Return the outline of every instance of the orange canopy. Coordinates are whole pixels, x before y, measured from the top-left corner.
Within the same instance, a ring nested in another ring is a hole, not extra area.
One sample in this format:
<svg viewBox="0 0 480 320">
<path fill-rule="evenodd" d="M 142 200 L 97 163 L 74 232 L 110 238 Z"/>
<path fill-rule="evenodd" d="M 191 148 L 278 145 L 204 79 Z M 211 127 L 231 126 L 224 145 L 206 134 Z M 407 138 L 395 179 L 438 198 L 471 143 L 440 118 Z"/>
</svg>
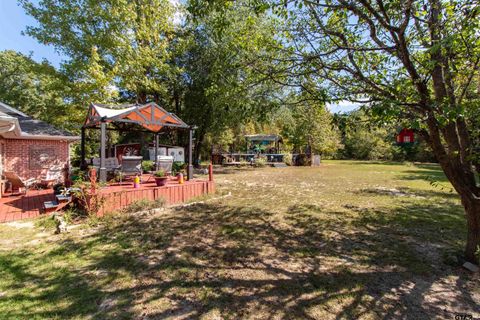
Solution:
<svg viewBox="0 0 480 320">
<path fill-rule="evenodd" d="M 142 105 L 134 104 L 127 105 L 113 106 L 98 104 L 92 104 L 90 105 L 84 127 L 95 127 L 103 122 L 109 123 L 114 122 L 132 123 L 137 124 L 153 132 L 158 132 L 164 127 L 190 128 L 187 124 L 176 115 L 167 111 L 153 102 Z"/>
</svg>

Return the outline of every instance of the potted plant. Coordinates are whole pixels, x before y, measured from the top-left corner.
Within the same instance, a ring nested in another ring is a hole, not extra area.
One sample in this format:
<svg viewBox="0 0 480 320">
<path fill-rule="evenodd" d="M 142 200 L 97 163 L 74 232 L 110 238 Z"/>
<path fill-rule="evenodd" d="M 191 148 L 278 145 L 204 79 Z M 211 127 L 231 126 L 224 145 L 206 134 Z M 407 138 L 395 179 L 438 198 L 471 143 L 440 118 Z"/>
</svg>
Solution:
<svg viewBox="0 0 480 320">
<path fill-rule="evenodd" d="M 168 179 L 164 170 L 157 170 L 154 175 L 157 186 L 165 186 Z"/>
<path fill-rule="evenodd" d="M 148 173 L 154 170 L 155 164 L 154 162 L 149 160 L 142 161 L 142 164 L 141 164 L 143 172 L 146 173 Z"/>
<path fill-rule="evenodd" d="M 118 171 L 116 172 L 115 173 L 115 181 L 119 183 L 120 183 L 125 179 L 125 175 L 122 172 Z"/>
</svg>

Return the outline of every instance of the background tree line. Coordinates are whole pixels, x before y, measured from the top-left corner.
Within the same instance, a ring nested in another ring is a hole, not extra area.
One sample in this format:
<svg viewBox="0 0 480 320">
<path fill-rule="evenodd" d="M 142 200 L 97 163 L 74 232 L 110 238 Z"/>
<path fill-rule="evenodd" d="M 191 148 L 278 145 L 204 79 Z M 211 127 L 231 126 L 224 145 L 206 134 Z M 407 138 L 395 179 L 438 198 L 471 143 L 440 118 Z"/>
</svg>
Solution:
<svg viewBox="0 0 480 320">
<path fill-rule="evenodd" d="M 394 144 L 395 127 L 381 129 L 373 123 L 361 125 L 368 117 L 359 122 L 347 120 L 356 118 L 358 113 L 333 117 L 324 106 L 329 93 L 317 89 L 312 79 L 291 79 L 286 61 L 291 54 L 283 42 L 287 33 L 274 36 L 284 29 L 283 20 L 266 13 L 261 13 L 246 2 L 238 2 L 220 10 L 206 9 L 198 13 L 198 3 L 188 2 L 184 5 L 174 5 L 166 0 L 118 1 L 73 1 L 69 2 L 49 1 L 38 3 L 22 0 L 25 10 L 39 22 L 38 27 L 28 27 L 26 33 L 43 43 L 52 45 L 66 58 L 58 70 L 45 61 L 38 63 L 27 56 L 10 51 L 1 52 L 0 58 L 2 62 L 0 99 L 33 116 L 77 133 L 90 102 L 115 104 L 154 101 L 177 114 L 188 123 L 197 126 L 194 157 L 198 160 L 208 158 L 213 146 L 218 148 L 243 150 L 244 144 L 243 135 L 262 132 L 281 134 L 285 140 L 285 152 L 305 152 L 308 148 L 325 157 L 364 159 L 407 160 L 426 160 L 404 155 Z M 152 137 L 134 133 L 120 135 L 109 132 L 109 143 L 124 142 L 148 142 Z M 90 142 L 87 146 L 87 153 L 92 156 L 98 152 L 96 132 L 89 132 Z M 168 131 L 161 139 L 166 143 L 185 142 L 185 137 Z M 367 145 L 375 145 L 369 152 L 360 149 Z M 268 73 L 274 71 L 276 75 L 273 79 Z"/>
</svg>

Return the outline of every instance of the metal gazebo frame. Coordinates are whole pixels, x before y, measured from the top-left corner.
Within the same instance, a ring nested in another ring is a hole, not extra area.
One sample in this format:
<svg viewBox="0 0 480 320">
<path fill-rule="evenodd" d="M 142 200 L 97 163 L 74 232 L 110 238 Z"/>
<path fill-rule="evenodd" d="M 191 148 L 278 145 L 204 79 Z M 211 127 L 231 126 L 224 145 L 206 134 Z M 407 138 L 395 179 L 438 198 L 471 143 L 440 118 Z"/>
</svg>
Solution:
<svg viewBox="0 0 480 320">
<path fill-rule="evenodd" d="M 127 130 L 131 131 L 153 132 L 155 135 L 154 143 L 155 147 L 155 160 L 157 159 L 158 145 L 159 145 L 158 134 L 164 127 L 168 127 L 180 129 L 189 130 L 188 163 L 187 175 L 190 181 L 193 177 L 192 150 L 193 142 L 192 144 L 194 127 L 188 125 L 176 115 L 167 111 L 155 103 L 151 102 L 143 105 L 137 104 L 129 104 L 116 106 L 100 104 L 90 104 L 85 122 L 81 129 L 81 164 L 85 165 L 85 135 L 86 129 L 96 129 L 100 128 L 101 132 L 100 145 L 100 159 L 99 180 L 106 183 L 107 175 L 107 170 L 105 166 L 106 150 L 106 130 L 124 131 L 121 129 L 107 128 L 107 123 L 124 123 L 137 124 L 147 130 Z"/>
</svg>

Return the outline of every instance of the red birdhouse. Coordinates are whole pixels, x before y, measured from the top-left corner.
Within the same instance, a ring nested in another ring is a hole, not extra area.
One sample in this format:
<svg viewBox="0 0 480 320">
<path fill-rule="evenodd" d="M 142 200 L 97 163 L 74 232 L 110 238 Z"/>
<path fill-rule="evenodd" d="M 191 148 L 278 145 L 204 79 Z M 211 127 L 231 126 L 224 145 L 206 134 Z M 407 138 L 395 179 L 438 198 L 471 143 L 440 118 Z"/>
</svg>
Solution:
<svg viewBox="0 0 480 320">
<path fill-rule="evenodd" d="M 414 141 L 414 131 L 411 129 L 407 129 L 403 128 L 399 133 L 397 136 L 397 143 L 402 144 L 409 143 L 413 143 Z"/>
</svg>

